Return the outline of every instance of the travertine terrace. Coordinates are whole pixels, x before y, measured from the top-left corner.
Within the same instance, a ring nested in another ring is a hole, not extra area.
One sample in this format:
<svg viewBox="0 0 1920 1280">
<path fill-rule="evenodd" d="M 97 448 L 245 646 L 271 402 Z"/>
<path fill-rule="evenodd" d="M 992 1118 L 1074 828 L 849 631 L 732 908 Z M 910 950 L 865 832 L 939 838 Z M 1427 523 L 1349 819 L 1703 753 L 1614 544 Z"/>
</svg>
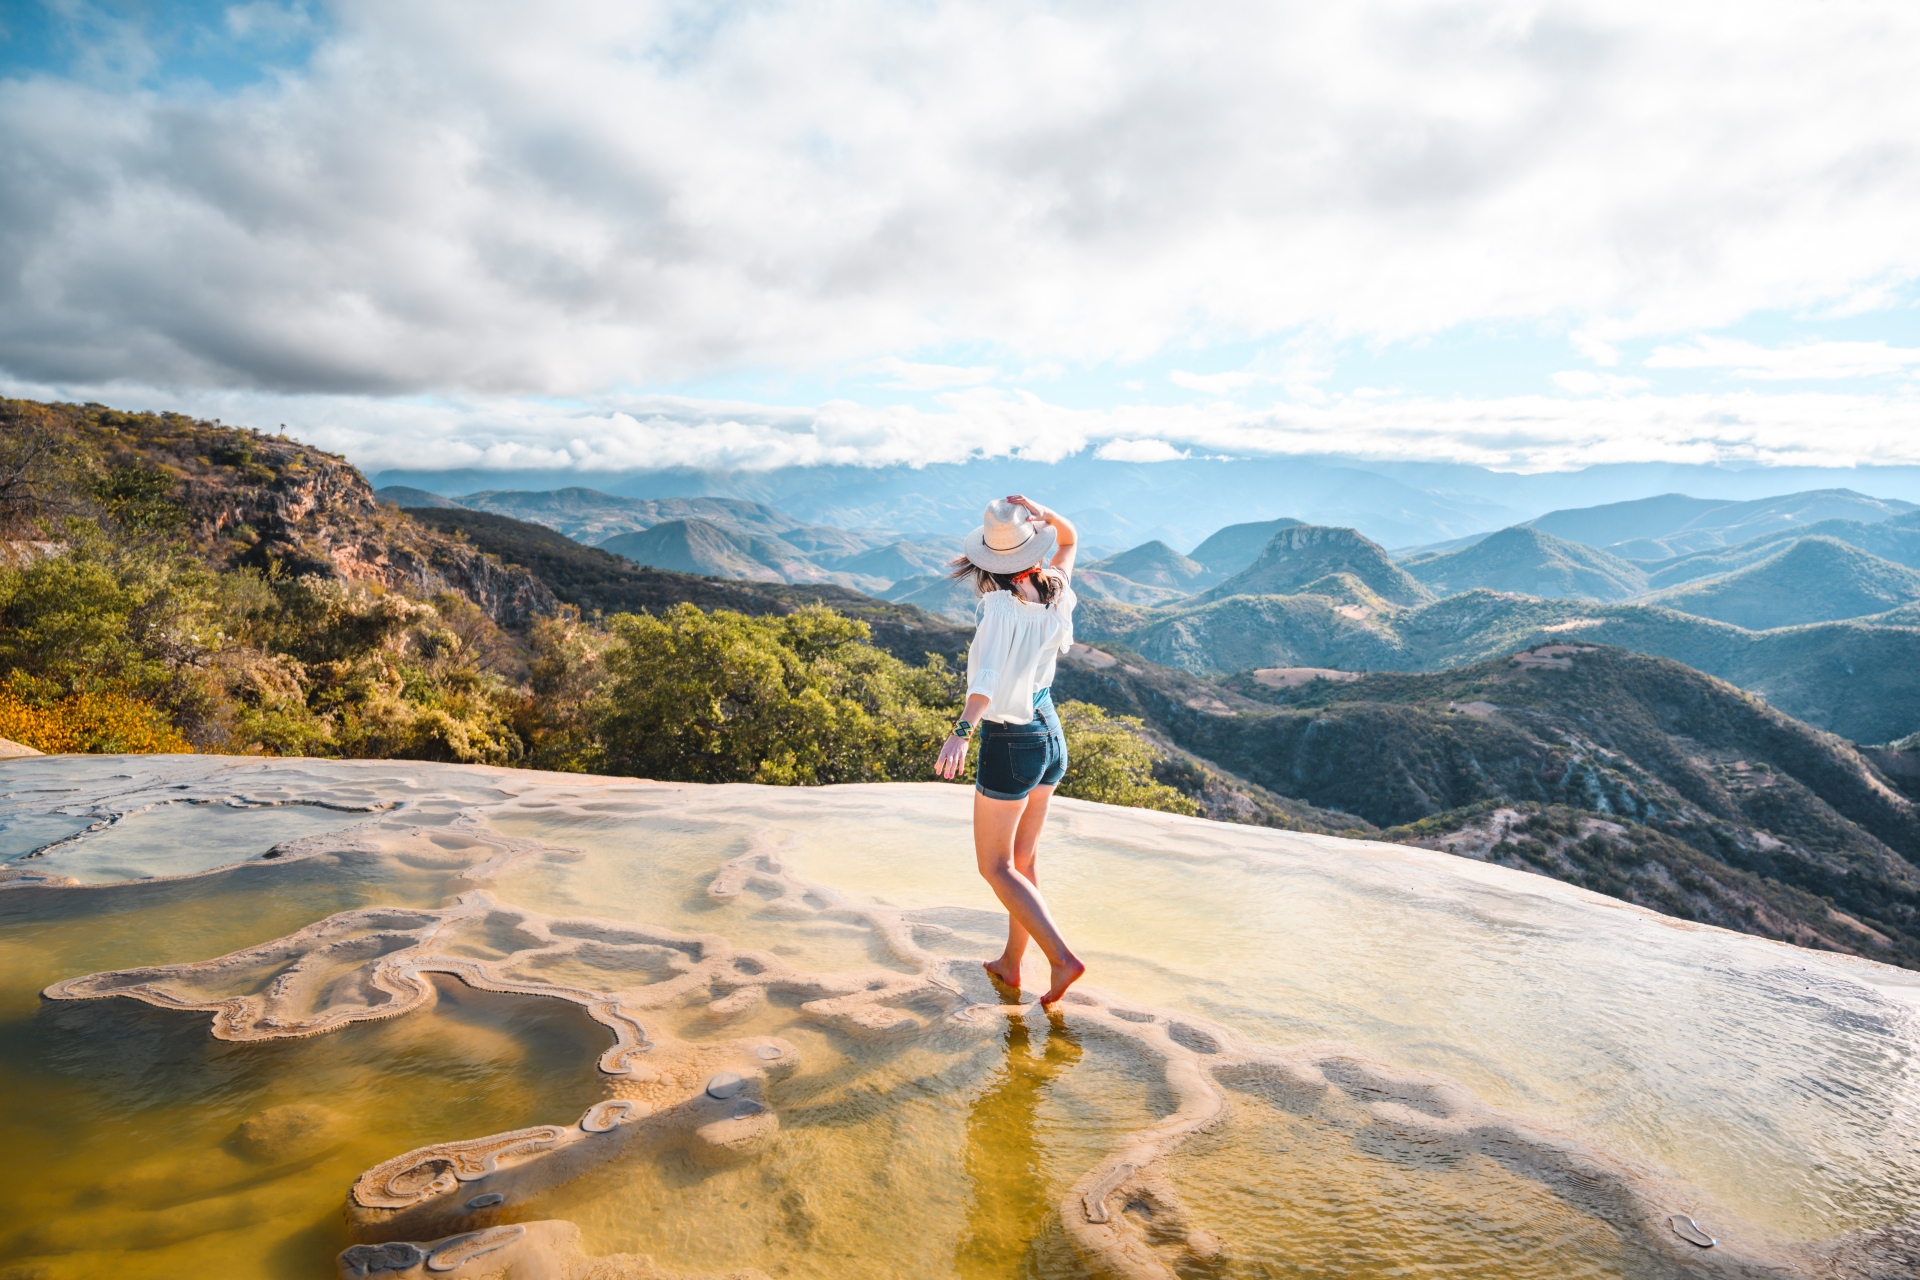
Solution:
<svg viewBox="0 0 1920 1280">
<path fill-rule="evenodd" d="M 823 789 L 699 788 L 433 765 L 166 759 L 7 764 L 8 838 L 4 904 L 14 925 L 111 901 L 205 903 L 217 915 L 255 896 L 355 883 L 358 902 L 215 952 L 65 975 L 44 988 L 48 1012 L 146 1004 L 246 1054 L 309 1040 L 314 1061 L 374 1025 L 416 1023 L 441 1037 L 447 1001 L 480 1001 L 511 1041 L 513 1010 L 571 1006 L 596 1029 L 590 1100 L 570 1118 L 502 1113 L 503 1125 L 396 1145 L 335 1190 L 340 1275 L 566 1276 L 978 1274 L 979 1237 L 1016 1228 L 990 1218 L 981 1143 L 1030 1142 L 1043 1196 L 1023 1248 L 1035 1273 L 1149 1277 L 1247 1275 L 1313 1241 L 1313 1213 L 1348 1214 L 1388 1175 L 1406 1185 L 1369 1208 L 1372 1231 L 1434 1242 L 1434 1268 L 1465 1255 L 1519 1275 L 1904 1276 L 1914 1257 L 1915 1165 L 1897 1095 L 1919 1035 L 1900 973 L 1671 922 L 1544 880 L 1429 853 L 1067 803 L 1042 867 L 1062 869 L 1064 913 L 1083 912 L 1095 972 L 1053 1016 L 998 996 L 978 968 L 997 922 L 966 880 L 964 792 L 936 785 Z M 984 1127 L 1016 1036 L 1065 1037 L 1085 1053 L 1025 1103 L 1024 1133 Z M 1780 1097 L 1804 1096 L 1791 1055 L 1844 1023 L 1883 1060 L 1825 1063 L 1829 1115 L 1767 1114 Z M 307 1158 L 324 1093 L 225 1142 L 264 1169 Z M 1448 1217 L 1446 1179 L 1471 1180 L 1487 1221 L 1552 1217 L 1560 1252 Z M 114 1254 L 52 1233 L 8 1243 L 47 1275 L 81 1274 Z M 218 839 L 189 850 L 136 834 L 199 818 Z M 1821 1181 L 1840 1141 L 1850 1142 L 1850 1204 Z M 1750 1092 L 1732 1099 L 1711 1060 L 1745 1062 Z M 1891 1119 L 1876 1136 L 1844 1099 L 1850 1091 Z M 62 1014 L 39 1034 L 104 1035 Z M 307 824 L 289 839 L 269 840 L 277 813 Z M 1694 1134 L 1719 1148 L 1689 1160 Z M 1679 1045 L 1718 1042 L 1696 1062 Z M 432 1088 L 410 1072 L 393 1087 Z"/>
</svg>

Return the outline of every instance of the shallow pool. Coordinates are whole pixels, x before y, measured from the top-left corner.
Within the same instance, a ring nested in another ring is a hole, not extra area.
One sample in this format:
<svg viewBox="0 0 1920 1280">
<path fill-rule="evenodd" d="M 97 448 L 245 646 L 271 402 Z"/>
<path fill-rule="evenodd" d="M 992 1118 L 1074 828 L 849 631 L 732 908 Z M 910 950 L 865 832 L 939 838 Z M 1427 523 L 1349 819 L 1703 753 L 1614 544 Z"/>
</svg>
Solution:
<svg viewBox="0 0 1920 1280">
<path fill-rule="evenodd" d="M 1005 919 L 971 868 L 967 791 L 937 784 L 796 790 L 674 786 L 438 765 L 177 761 L 0 764 L 6 831 L 33 833 L 119 816 L 38 861 L 68 877 L 0 888 L 0 1145 L 33 1170 L 0 1237 L 0 1274 L 329 1276 L 343 1250 L 459 1235 L 486 1251 L 448 1274 L 495 1274 L 643 1275 L 641 1254 L 676 1272 L 797 1276 L 1390 1275 L 1630 1276 L 1740 1273 L 1746 1267 L 1869 1276 L 1920 1209 L 1920 1034 L 1914 975 L 1662 918 L 1558 883 L 1429 852 L 1060 802 L 1041 855 L 1041 885 L 1091 968 L 1080 999 L 1051 1018 L 983 978 Z M 540 1131 L 465 1157 L 458 1143 L 532 1127 Z M 1719 1242 L 1705 1249 L 1675 1234 L 1676 1216 Z M 397 1191 L 366 1191 L 375 1166 Z"/>
</svg>

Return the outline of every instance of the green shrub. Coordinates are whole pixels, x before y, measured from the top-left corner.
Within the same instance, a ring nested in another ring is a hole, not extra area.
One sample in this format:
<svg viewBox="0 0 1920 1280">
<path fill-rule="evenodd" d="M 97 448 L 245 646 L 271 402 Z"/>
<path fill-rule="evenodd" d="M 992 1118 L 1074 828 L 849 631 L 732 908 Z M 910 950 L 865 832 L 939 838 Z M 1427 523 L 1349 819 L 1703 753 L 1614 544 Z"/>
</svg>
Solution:
<svg viewBox="0 0 1920 1280">
<path fill-rule="evenodd" d="M 1154 749 L 1139 735 L 1144 723 L 1137 717 L 1109 716 L 1103 709 L 1087 703 L 1069 701 L 1058 705 L 1068 744 L 1069 768 L 1056 794 L 1108 804 L 1154 809 L 1193 816 L 1199 813 L 1198 803 L 1175 789 L 1153 780 Z"/>
<path fill-rule="evenodd" d="M 678 604 L 661 616 L 619 614 L 609 621 L 614 643 L 599 656 L 607 675 L 594 701 L 599 769 L 666 780 L 810 785 L 926 778 L 952 718 L 959 691 L 942 660 L 913 668 L 870 645 L 867 625 L 816 605 L 782 616 L 756 618 L 724 610 L 707 613 L 690 604 Z"/>
</svg>

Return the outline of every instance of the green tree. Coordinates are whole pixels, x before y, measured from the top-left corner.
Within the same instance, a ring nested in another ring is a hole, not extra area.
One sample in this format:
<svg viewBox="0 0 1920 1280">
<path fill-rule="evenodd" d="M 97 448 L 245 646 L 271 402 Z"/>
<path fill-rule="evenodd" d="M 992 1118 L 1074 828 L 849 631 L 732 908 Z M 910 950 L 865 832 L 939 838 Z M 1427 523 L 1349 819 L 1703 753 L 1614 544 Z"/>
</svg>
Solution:
<svg viewBox="0 0 1920 1280">
<path fill-rule="evenodd" d="M 1069 701 L 1058 705 L 1068 744 L 1069 768 L 1056 794 L 1108 804 L 1153 809 L 1192 816 L 1200 813 L 1197 803 L 1174 788 L 1153 780 L 1155 751 L 1141 735 L 1143 723 L 1138 717 L 1110 716 L 1102 709 L 1089 703 Z"/>
<path fill-rule="evenodd" d="M 951 675 L 937 657 L 916 669 L 869 645 L 868 625 L 814 605 L 784 616 L 758 618 L 680 603 L 661 616 L 621 614 L 609 620 L 615 643 L 602 654 L 607 676 L 600 695 L 600 767 L 608 772 L 684 781 L 813 785 L 926 777 L 950 723 L 958 693 Z"/>
<path fill-rule="evenodd" d="M 56 700 L 70 695 L 116 693 L 163 705 L 191 738 L 202 742 L 212 694 L 198 664 L 218 641 L 215 574 L 165 540 L 116 539 L 88 521 L 70 520 L 61 531 L 65 542 L 15 553 L 0 561 L 0 668 L 17 696 L 37 701 Z"/>
</svg>

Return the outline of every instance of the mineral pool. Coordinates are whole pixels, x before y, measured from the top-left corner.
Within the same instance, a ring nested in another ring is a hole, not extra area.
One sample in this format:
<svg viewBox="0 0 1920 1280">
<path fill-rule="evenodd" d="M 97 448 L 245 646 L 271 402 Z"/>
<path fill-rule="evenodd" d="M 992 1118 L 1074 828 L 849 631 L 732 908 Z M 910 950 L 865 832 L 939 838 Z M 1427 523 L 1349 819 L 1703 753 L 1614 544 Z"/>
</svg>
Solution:
<svg viewBox="0 0 1920 1280">
<path fill-rule="evenodd" d="M 1911 1276 L 1920 1272 L 1920 975 L 1668 919 L 1557 882 L 1435 853 L 1058 800 L 1040 858 L 1041 884 L 1091 971 L 1052 1015 L 1031 1003 L 1046 974 L 1036 954 L 1021 998 L 994 989 L 978 963 L 997 953 L 1005 918 L 972 868 L 968 791 L 941 783 L 793 789 L 678 785 L 415 763 L 62 757 L 0 763 L 0 1131 L 14 1204 L 0 1228 L 0 1277 L 428 1277 L 576 1280 L 718 1277 Z"/>
</svg>

